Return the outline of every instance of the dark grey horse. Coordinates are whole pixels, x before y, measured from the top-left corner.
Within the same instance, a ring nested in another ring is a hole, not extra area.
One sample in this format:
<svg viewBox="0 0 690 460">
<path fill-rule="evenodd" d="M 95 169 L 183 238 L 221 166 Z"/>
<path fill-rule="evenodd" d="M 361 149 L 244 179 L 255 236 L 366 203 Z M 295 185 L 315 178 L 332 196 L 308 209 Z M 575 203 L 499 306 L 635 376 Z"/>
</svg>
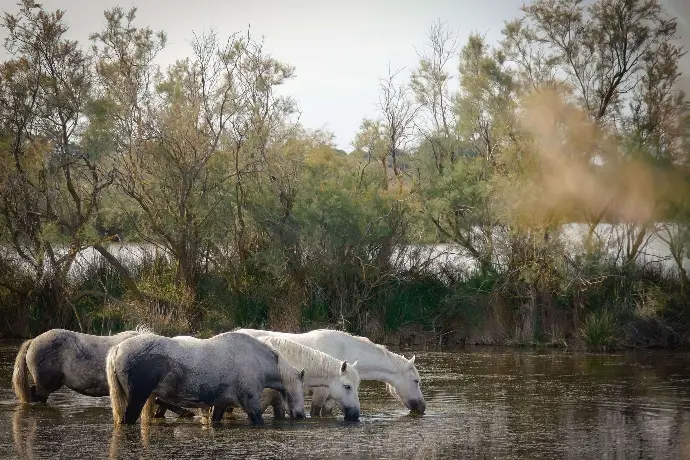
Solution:
<svg viewBox="0 0 690 460">
<path fill-rule="evenodd" d="M 263 424 L 260 399 L 265 387 L 279 391 L 283 397 L 290 417 L 304 418 L 304 393 L 303 386 L 304 370 L 298 371 L 275 349 L 259 340 L 245 334 L 229 332 L 206 339 L 201 339 L 185 336 L 170 338 L 149 334 L 129 338 L 111 348 L 106 359 L 106 372 L 109 385 L 114 420 L 115 424 L 134 424 L 141 414 L 145 420 L 152 416 L 153 401 L 158 398 L 182 407 L 213 408 L 213 421 L 220 421 L 225 410 L 228 406 L 239 406 L 246 412 L 253 424 Z"/>
<path fill-rule="evenodd" d="M 110 348 L 129 338 L 151 333 L 148 329 L 141 327 L 110 336 L 101 336 L 85 334 L 62 329 L 53 329 L 23 343 L 16 357 L 13 375 L 13 387 L 18 398 L 22 403 L 47 402 L 48 397 L 64 385 L 73 390 L 84 395 L 98 397 L 110 395 L 105 369 L 106 356 Z M 193 416 L 193 413 L 169 404 L 165 404 L 167 408 L 183 416 Z M 33 379 L 33 385 L 29 382 Z"/>
<path fill-rule="evenodd" d="M 46 402 L 50 394 L 56 391 L 64 385 L 75 391 L 88 396 L 107 396 L 109 392 L 105 371 L 105 358 L 110 348 L 128 338 L 136 336 L 149 331 L 140 329 L 124 332 L 111 336 L 95 336 L 62 329 L 52 329 L 22 344 L 16 358 L 13 375 L 13 386 L 18 399 L 23 403 L 38 402 Z M 30 384 L 29 376 L 33 379 L 34 385 Z"/>
</svg>

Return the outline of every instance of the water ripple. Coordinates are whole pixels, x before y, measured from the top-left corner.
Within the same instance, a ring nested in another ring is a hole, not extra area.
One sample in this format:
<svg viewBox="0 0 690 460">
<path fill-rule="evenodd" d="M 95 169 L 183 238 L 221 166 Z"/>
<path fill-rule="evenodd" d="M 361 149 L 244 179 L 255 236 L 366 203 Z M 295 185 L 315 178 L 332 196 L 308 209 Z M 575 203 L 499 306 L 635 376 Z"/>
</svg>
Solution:
<svg viewBox="0 0 690 460">
<path fill-rule="evenodd" d="M 618 353 L 614 355 L 501 349 L 465 349 L 454 352 L 416 352 L 428 412 L 422 416 L 413 416 L 388 393 L 383 384 L 364 381 L 360 391 L 362 414 L 359 423 L 345 423 L 341 417 L 311 418 L 300 421 L 274 421 L 267 411 L 265 427 L 251 427 L 243 413 L 212 426 L 202 424 L 199 418 L 182 420 L 170 417 L 147 426 L 113 427 L 108 398 L 87 398 L 64 388 L 51 397 L 49 405 L 18 406 L 10 385 L 14 355 L 19 344 L 0 345 L 0 458 L 215 458 L 237 456 L 245 458 L 343 458 L 354 459 L 393 458 L 545 458 L 587 459 L 592 458 L 690 458 L 690 360 L 683 355 L 660 352 Z"/>
</svg>

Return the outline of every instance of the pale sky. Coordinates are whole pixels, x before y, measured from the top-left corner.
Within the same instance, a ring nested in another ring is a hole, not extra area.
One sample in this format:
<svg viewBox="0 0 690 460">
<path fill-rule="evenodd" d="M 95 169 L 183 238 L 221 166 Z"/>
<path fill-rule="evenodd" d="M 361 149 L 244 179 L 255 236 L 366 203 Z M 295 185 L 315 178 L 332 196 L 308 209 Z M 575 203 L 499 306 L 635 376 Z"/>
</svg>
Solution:
<svg viewBox="0 0 690 460">
<path fill-rule="evenodd" d="M 47 10 L 64 9 L 73 37 L 87 43 L 88 34 L 101 30 L 104 24 L 103 10 L 119 5 L 126 10 L 135 5 L 138 9 L 136 24 L 166 31 L 169 45 L 160 53 L 159 63 L 164 65 L 191 54 L 188 42 L 194 32 L 199 33 L 212 27 L 222 39 L 236 32 L 245 32 L 250 24 L 253 36 L 264 36 L 266 49 L 276 58 L 296 67 L 296 77 L 285 88 L 285 92 L 295 97 L 302 111 L 301 122 L 309 128 L 322 128 L 334 133 L 338 147 L 350 152 L 351 142 L 364 116 L 375 116 L 380 78 L 387 75 L 389 65 L 394 70 L 405 67 L 408 72 L 418 63 L 417 51 L 423 49 L 429 27 L 437 20 L 441 20 L 458 33 L 461 44 L 472 31 L 485 34 L 489 43 L 498 42 L 504 21 L 518 17 L 523 0 L 355 0 L 344 1 L 322 0 L 119 0 L 38 0 Z M 662 0 L 674 16 L 679 16 L 679 27 L 686 46 L 690 49 L 690 0 Z M 0 11 L 16 12 L 16 0 L 0 0 Z M 685 56 L 683 69 L 687 75 L 682 87 L 690 89 L 690 56 Z M 7 55 L 3 48 L 0 58 L 5 59 Z"/>
</svg>

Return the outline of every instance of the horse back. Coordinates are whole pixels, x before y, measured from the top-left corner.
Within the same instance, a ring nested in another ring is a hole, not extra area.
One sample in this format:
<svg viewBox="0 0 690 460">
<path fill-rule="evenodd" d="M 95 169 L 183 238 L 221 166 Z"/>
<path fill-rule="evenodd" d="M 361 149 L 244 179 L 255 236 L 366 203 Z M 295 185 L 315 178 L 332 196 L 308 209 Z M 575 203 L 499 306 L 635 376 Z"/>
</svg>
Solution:
<svg viewBox="0 0 690 460">
<path fill-rule="evenodd" d="M 81 393 L 93 396 L 101 396 L 106 395 L 108 389 L 105 374 L 105 358 L 110 346 L 109 338 L 89 335 L 62 329 L 52 329 L 38 336 L 32 340 L 26 355 L 26 363 L 35 381 L 39 386 L 47 391 L 54 391 L 64 384 L 70 388 Z"/>
</svg>

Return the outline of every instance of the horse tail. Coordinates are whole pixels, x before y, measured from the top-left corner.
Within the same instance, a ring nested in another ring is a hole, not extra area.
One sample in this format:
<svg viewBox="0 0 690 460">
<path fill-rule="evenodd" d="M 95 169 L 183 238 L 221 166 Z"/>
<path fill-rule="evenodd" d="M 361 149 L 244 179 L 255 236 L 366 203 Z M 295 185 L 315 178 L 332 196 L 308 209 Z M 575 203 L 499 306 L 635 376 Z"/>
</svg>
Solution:
<svg viewBox="0 0 690 460">
<path fill-rule="evenodd" d="M 126 391 L 119 379 L 117 374 L 115 361 L 118 350 L 118 346 L 116 345 L 109 350 L 106 359 L 106 372 L 111 401 L 114 423 L 118 425 L 123 423 L 128 401 Z"/>
<path fill-rule="evenodd" d="M 149 423 L 154 418 L 156 409 L 155 398 L 156 398 L 152 393 L 147 400 L 145 404 L 141 414 L 141 418 L 142 424 Z"/>
<path fill-rule="evenodd" d="M 31 389 L 29 379 L 29 372 L 26 360 L 27 351 L 33 340 L 26 340 L 21 346 L 16 357 L 14 367 L 12 381 L 15 393 L 20 401 L 23 403 L 28 403 L 32 402 Z"/>
</svg>

